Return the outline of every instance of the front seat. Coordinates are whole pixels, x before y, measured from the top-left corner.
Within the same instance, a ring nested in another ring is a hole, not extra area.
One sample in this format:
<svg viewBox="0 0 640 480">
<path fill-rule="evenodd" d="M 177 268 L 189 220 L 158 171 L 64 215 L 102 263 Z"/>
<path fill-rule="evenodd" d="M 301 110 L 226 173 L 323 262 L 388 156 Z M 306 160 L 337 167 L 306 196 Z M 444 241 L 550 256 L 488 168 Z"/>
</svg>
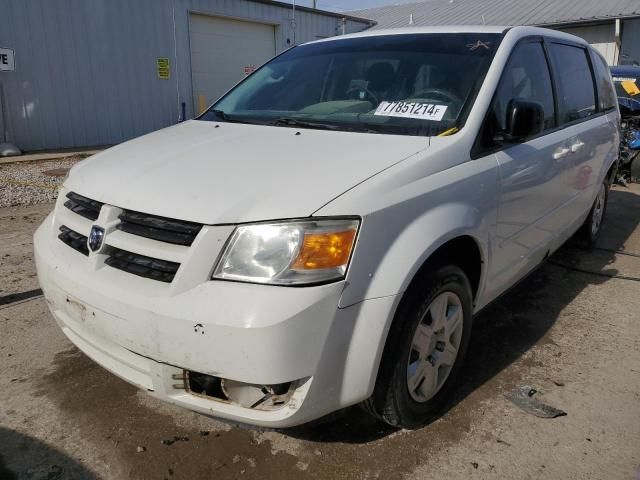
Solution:
<svg viewBox="0 0 640 480">
<path fill-rule="evenodd" d="M 389 91 L 394 84 L 395 76 L 395 70 L 391 63 L 385 62 L 377 62 L 369 67 L 366 71 L 365 76 L 367 83 L 367 88 L 381 101 L 389 96 Z"/>
</svg>

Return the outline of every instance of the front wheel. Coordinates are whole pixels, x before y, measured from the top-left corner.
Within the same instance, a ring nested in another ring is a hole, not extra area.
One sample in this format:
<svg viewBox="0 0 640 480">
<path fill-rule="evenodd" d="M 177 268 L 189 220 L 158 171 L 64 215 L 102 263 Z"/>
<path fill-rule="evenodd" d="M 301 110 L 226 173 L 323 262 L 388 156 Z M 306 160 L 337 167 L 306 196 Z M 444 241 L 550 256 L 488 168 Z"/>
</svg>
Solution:
<svg viewBox="0 0 640 480">
<path fill-rule="evenodd" d="M 425 274 L 408 291 L 396 314 L 386 343 L 373 395 L 365 404 L 366 409 L 375 416 L 391 425 L 406 428 L 413 428 L 423 425 L 441 408 L 458 374 L 467 349 L 471 331 L 472 317 L 472 295 L 469 282 L 463 271 L 457 266 L 442 266 Z"/>
<path fill-rule="evenodd" d="M 594 246 L 602 230 L 602 224 L 606 211 L 608 199 L 608 184 L 606 181 L 601 184 L 593 205 L 584 223 L 578 231 L 576 237 L 579 245 L 586 248 L 590 248 Z"/>
</svg>

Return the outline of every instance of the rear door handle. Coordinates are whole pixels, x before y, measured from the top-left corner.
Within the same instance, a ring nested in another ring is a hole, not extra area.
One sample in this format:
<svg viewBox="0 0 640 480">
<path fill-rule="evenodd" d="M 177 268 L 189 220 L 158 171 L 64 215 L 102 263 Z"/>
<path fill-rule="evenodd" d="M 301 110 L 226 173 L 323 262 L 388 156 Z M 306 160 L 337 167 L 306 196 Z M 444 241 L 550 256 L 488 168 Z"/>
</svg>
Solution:
<svg viewBox="0 0 640 480">
<path fill-rule="evenodd" d="M 558 149 L 553 153 L 553 158 L 556 160 L 562 159 L 562 158 L 566 157 L 571 150 L 570 148 L 563 147 Z"/>
<path fill-rule="evenodd" d="M 585 145 L 583 141 L 578 140 L 576 143 L 572 144 L 570 148 L 572 153 L 574 153 L 581 149 Z"/>
</svg>

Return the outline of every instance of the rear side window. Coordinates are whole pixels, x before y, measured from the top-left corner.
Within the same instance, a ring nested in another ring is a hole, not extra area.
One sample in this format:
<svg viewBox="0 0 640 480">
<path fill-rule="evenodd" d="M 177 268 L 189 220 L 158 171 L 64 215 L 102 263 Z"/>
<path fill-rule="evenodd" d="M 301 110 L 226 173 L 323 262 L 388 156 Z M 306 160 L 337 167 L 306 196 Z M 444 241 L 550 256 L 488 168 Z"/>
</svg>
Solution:
<svg viewBox="0 0 640 480">
<path fill-rule="evenodd" d="M 599 55 L 594 53 L 592 56 L 595 69 L 596 84 L 598 93 L 598 97 L 600 109 L 606 111 L 615 108 L 617 103 L 617 97 L 612 83 L 609 69 L 603 58 Z"/>
<path fill-rule="evenodd" d="M 591 69 L 588 62 L 586 49 L 563 44 L 551 43 L 550 48 L 551 58 L 557 78 L 558 96 L 560 107 L 560 123 L 563 124 L 586 118 L 596 113 L 596 99 Z"/>
</svg>

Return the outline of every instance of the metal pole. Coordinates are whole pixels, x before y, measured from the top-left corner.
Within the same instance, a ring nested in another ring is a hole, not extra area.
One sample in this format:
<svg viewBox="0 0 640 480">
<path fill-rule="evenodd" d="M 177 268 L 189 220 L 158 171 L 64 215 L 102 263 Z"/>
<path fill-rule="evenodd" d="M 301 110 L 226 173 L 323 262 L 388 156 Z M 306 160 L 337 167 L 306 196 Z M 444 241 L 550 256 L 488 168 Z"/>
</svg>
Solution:
<svg viewBox="0 0 640 480">
<path fill-rule="evenodd" d="M 0 157 L 20 155 L 22 154 L 21 150 L 13 144 L 9 143 L 8 125 L 7 119 L 6 104 L 3 85 L 0 81 L 0 123 L 1 121 L 0 129 L 2 133 L 2 142 L 0 142 Z"/>
<path fill-rule="evenodd" d="M 2 133 L 2 143 L 8 142 L 7 141 L 6 122 L 5 117 L 4 94 L 2 82 L 0 82 L 0 130 Z"/>
<path fill-rule="evenodd" d="M 172 16 L 174 43 L 174 73 L 176 81 L 176 93 L 177 97 L 178 117 L 178 123 L 186 120 L 184 113 L 184 108 L 181 108 L 180 83 L 180 71 L 178 61 L 177 36 L 176 29 L 175 10 L 175 6 L 172 6 Z"/>
<path fill-rule="evenodd" d="M 620 61 L 621 53 L 621 21 L 619 17 L 615 21 L 615 39 L 614 58 L 612 59 L 613 65 L 618 65 Z"/>
<path fill-rule="evenodd" d="M 297 1 L 293 0 L 292 5 L 292 19 L 293 39 L 293 44 L 295 47 L 296 43 L 296 25 L 295 14 L 296 2 Z"/>
</svg>

